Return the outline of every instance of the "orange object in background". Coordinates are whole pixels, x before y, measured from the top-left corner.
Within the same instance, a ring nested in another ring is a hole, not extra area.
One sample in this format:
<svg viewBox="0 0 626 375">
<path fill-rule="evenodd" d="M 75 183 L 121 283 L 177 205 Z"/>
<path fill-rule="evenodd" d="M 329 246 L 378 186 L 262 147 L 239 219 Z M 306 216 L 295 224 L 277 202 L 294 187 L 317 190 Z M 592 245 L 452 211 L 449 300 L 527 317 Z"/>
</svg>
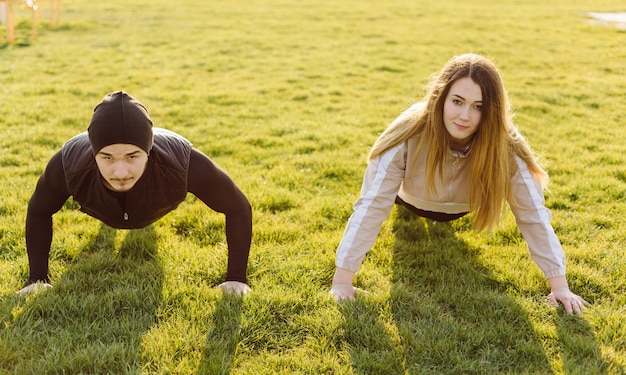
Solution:
<svg viewBox="0 0 626 375">
<path fill-rule="evenodd" d="M 14 6 L 18 5 L 22 8 L 29 9 L 31 12 L 31 38 L 36 40 L 37 34 L 37 18 L 42 18 L 42 8 L 39 1 L 34 0 L 0 0 L 0 21 L 7 26 L 7 39 L 8 43 L 13 43 L 15 39 L 14 31 L 15 25 Z M 60 19 L 61 4 L 61 0 L 48 0 L 48 4 L 50 5 L 50 25 L 54 26 L 58 24 Z"/>
</svg>

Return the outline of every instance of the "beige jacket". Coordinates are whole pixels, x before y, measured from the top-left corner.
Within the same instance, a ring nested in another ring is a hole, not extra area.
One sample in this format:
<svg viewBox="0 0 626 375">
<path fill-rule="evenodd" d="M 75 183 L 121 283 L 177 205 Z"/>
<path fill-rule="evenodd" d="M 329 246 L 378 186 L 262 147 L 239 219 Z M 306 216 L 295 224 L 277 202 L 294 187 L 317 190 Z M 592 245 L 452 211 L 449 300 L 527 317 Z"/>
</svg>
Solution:
<svg viewBox="0 0 626 375">
<path fill-rule="evenodd" d="M 444 167 L 444 178 L 436 181 L 436 193 L 427 194 L 425 179 L 425 155 L 428 150 L 424 150 L 415 158 L 411 158 L 417 148 L 417 138 L 412 138 L 371 160 L 365 173 L 360 197 L 356 202 L 336 255 L 336 266 L 354 272 L 358 270 L 366 254 L 374 244 L 383 222 L 388 218 L 397 196 L 406 202 L 422 210 L 447 213 L 461 213 L 470 211 L 467 189 L 467 175 L 465 167 L 466 154 L 451 152 L 451 156 Z M 525 162 L 516 156 L 518 171 L 512 179 L 512 189 L 517 205 L 510 205 L 520 231 L 528 244 L 531 257 L 537 264 L 547 278 L 565 276 L 565 255 L 550 223 L 551 216 L 549 210 L 545 207 L 542 188 L 533 178 Z"/>
</svg>

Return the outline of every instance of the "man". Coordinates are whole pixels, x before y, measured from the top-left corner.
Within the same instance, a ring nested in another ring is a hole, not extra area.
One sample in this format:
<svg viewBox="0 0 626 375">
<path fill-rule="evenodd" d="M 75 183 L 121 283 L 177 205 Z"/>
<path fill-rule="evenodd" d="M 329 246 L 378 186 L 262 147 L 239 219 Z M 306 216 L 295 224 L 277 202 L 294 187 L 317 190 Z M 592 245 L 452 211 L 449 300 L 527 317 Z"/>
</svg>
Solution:
<svg viewBox="0 0 626 375">
<path fill-rule="evenodd" d="M 96 107 L 88 130 L 70 139 L 50 160 L 29 202 L 26 220 L 26 241 L 30 272 L 28 283 L 18 294 L 24 296 L 36 290 L 49 287 L 48 264 L 52 234 L 52 215 L 60 210 L 70 196 L 81 205 L 80 210 L 114 228 L 123 229 L 134 229 L 146 227 L 176 208 L 190 191 L 211 209 L 225 214 L 228 249 L 228 261 L 226 281 L 218 286 L 226 292 L 242 295 L 250 291 L 246 275 L 252 228 L 252 213 L 249 201 L 224 171 L 183 137 L 165 129 L 154 128 L 146 109 L 137 99 L 120 90 L 106 95 Z"/>
</svg>

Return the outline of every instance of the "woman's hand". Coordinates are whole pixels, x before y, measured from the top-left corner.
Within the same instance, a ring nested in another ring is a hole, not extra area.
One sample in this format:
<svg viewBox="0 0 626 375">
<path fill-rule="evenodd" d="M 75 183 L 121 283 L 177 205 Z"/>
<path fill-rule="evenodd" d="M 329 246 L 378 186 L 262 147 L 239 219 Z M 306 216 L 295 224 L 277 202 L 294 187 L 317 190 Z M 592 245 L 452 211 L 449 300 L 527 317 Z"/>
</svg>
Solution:
<svg viewBox="0 0 626 375">
<path fill-rule="evenodd" d="M 226 281 L 217 286 L 222 290 L 222 291 L 229 294 L 233 294 L 243 296 L 250 292 L 251 292 L 251 288 L 245 283 L 240 282 L 236 281 Z"/>
<path fill-rule="evenodd" d="M 341 268 L 337 268 L 333 279 L 330 294 L 334 297 L 336 301 L 347 300 L 354 300 L 357 289 L 352 286 L 352 282 L 356 273 Z"/>
<path fill-rule="evenodd" d="M 560 302 L 563 306 L 567 314 L 573 314 L 581 315 L 584 310 L 590 305 L 589 303 L 579 296 L 573 293 L 567 288 L 561 288 L 559 289 L 553 289 L 548 297 L 551 304 L 556 307 Z"/>
<path fill-rule="evenodd" d="M 357 289 L 350 284 L 333 284 L 330 293 L 335 299 L 336 301 L 347 300 L 355 300 L 355 294 Z"/>
<path fill-rule="evenodd" d="M 560 302 L 568 314 L 573 314 L 581 315 L 582 313 L 590 304 L 581 297 L 571 292 L 564 276 L 560 277 L 552 278 L 548 280 L 550 284 L 552 292 L 548 296 L 549 301 L 553 306 L 557 307 Z"/>
</svg>

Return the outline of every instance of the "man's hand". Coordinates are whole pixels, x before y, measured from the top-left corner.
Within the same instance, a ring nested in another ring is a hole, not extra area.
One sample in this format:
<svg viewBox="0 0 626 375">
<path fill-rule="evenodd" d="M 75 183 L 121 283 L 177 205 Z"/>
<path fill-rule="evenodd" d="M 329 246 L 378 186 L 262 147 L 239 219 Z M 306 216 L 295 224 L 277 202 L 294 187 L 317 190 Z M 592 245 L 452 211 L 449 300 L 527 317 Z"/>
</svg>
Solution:
<svg viewBox="0 0 626 375">
<path fill-rule="evenodd" d="M 36 282 L 25 287 L 16 293 L 20 298 L 24 298 L 28 296 L 33 293 L 52 288 L 52 285 L 48 283 L 42 282 Z"/>
<path fill-rule="evenodd" d="M 229 294 L 233 294 L 243 296 L 250 292 L 251 292 L 251 288 L 246 284 L 241 282 L 235 281 L 227 281 L 217 286 L 224 292 Z"/>
</svg>

